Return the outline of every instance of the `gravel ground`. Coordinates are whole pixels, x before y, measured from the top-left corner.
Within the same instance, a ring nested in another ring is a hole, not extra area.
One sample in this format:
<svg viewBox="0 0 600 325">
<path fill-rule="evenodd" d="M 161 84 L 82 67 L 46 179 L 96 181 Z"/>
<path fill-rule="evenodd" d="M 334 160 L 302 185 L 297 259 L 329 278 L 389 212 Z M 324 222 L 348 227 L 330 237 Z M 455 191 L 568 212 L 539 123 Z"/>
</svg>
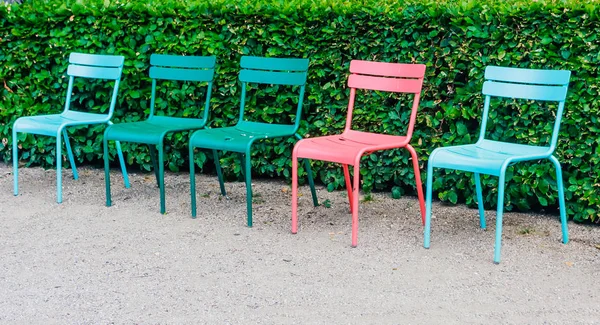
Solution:
<svg viewBox="0 0 600 325">
<path fill-rule="evenodd" d="M 492 264 L 495 211 L 487 211 L 488 231 L 479 230 L 477 210 L 434 203 L 431 249 L 422 248 L 423 235 L 416 198 L 391 199 L 387 193 L 373 194 L 374 201 L 360 203 L 359 248 L 350 248 L 350 217 L 344 191 L 329 193 L 321 186 L 318 190 L 320 201 L 329 200 L 332 206 L 312 207 L 308 187 L 301 188 L 298 235 L 290 234 L 290 186 L 282 181 L 255 180 L 253 186 L 256 197 L 254 207 L 255 227 L 245 227 L 245 190 L 242 182 L 226 183 L 230 199 L 220 198 L 217 178 L 211 175 L 197 175 L 198 219 L 191 219 L 189 209 L 189 174 L 166 174 L 167 215 L 159 214 L 159 195 L 152 174 L 131 174 L 132 189 L 124 189 L 118 170 L 112 170 L 113 207 L 105 207 L 103 171 L 82 167 L 79 181 L 73 180 L 69 169 L 64 171 L 64 203 L 55 203 L 55 171 L 36 168 L 21 169 L 21 193 L 16 198 L 12 194 L 12 173 L 8 165 L 0 165 L 0 324 L 448 324 L 600 324 L 600 227 L 569 223 L 571 243 L 562 245 L 558 216 L 514 213 L 506 213 L 501 265 Z"/>
</svg>

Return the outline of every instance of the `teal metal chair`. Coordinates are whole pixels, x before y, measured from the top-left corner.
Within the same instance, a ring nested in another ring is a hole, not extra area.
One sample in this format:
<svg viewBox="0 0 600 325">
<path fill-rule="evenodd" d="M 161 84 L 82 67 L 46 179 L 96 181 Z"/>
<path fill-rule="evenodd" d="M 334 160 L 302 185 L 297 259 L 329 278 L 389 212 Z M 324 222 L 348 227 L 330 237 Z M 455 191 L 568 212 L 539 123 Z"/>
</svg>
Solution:
<svg viewBox="0 0 600 325">
<path fill-rule="evenodd" d="M 69 80 L 64 111 L 58 114 L 23 117 L 18 118 L 13 125 L 12 139 L 13 148 L 14 196 L 18 195 L 18 140 L 17 136 L 18 132 L 56 137 L 57 195 L 57 202 L 62 203 L 62 148 L 61 135 L 64 139 L 68 156 L 71 166 L 74 179 L 78 180 L 78 176 L 73 155 L 69 141 L 67 131 L 67 127 L 97 124 L 111 124 L 110 120 L 114 111 L 124 60 L 123 56 L 102 55 L 71 53 L 69 59 L 67 73 Z M 75 77 L 108 80 L 114 80 L 114 85 L 108 113 L 100 114 L 77 111 L 71 109 L 71 99 Z M 119 142 L 117 144 L 117 150 L 122 166 L 125 187 L 129 187 L 129 182 Z"/>
<path fill-rule="evenodd" d="M 563 243 L 568 243 L 568 235 L 561 167 L 559 161 L 553 155 L 555 150 L 571 72 L 563 70 L 539 70 L 488 66 L 485 72 L 485 79 L 482 92 L 485 96 L 483 115 L 479 139 L 475 144 L 454 146 L 434 149 L 429 158 L 427 174 L 426 207 L 426 215 L 424 235 L 424 247 L 429 249 L 430 243 L 433 167 L 459 170 L 474 173 L 481 229 L 486 227 L 480 180 L 480 174 L 499 176 L 494 261 L 497 265 L 500 261 L 502 226 L 502 218 L 504 202 L 504 191 L 507 167 L 519 162 L 549 159 L 555 166 L 560 208 L 560 218 L 562 227 Z M 550 143 L 544 146 L 527 145 L 496 141 L 486 139 L 486 127 L 491 97 L 511 98 L 542 101 L 559 102 Z"/>
<path fill-rule="evenodd" d="M 222 196 L 227 196 L 225 189 L 217 150 L 237 152 L 241 154 L 243 163 L 242 170 L 245 177 L 247 196 L 247 226 L 252 227 L 252 199 L 251 176 L 251 147 L 255 141 L 263 139 L 294 136 L 298 139 L 302 138 L 297 132 L 300 124 L 307 72 L 309 63 L 309 59 L 275 58 L 270 58 L 243 56 L 240 64 L 242 69 L 239 74 L 239 79 L 242 84 L 240 111 L 239 120 L 235 126 L 229 127 L 199 130 L 193 133 L 190 139 L 189 148 L 192 217 L 196 218 L 196 209 L 194 148 L 212 149 Z M 244 116 L 247 83 L 252 83 L 295 86 L 299 86 L 299 95 L 294 124 L 289 125 L 264 123 L 244 120 Z M 309 163 L 305 160 L 306 167 L 314 205 L 318 205 L 314 184 Z"/>
<path fill-rule="evenodd" d="M 197 56 L 181 56 L 153 54 L 150 59 L 151 68 L 149 72 L 152 83 L 150 112 L 149 117 L 145 121 L 115 124 L 108 127 L 104 134 L 104 156 L 106 191 L 106 206 L 111 206 L 111 196 L 109 170 L 108 141 L 113 140 L 148 144 L 152 163 L 160 193 L 160 212 L 164 214 L 166 210 L 164 184 L 164 138 L 167 133 L 201 129 L 205 127 L 208 119 L 211 94 L 216 58 L 212 56 L 205 57 Z M 191 118 L 164 116 L 155 115 L 155 107 L 157 80 L 171 80 L 203 83 L 207 83 L 207 89 L 202 118 Z M 158 148 L 158 163 L 157 161 L 155 148 Z"/>
</svg>

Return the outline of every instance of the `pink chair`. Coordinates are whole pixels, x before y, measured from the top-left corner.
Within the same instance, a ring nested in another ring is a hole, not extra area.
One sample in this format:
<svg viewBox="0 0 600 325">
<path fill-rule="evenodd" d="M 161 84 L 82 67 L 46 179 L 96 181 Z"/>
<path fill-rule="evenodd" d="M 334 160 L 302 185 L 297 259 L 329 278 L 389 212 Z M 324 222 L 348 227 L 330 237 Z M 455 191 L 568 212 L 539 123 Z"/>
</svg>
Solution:
<svg viewBox="0 0 600 325">
<path fill-rule="evenodd" d="M 425 216 L 425 207 L 417 154 L 414 149 L 409 143 L 412 136 L 426 67 L 422 64 L 404 64 L 376 62 L 353 60 L 350 64 L 350 75 L 348 81 L 350 89 L 350 95 L 346 125 L 343 134 L 303 139 L 294 146 L 292 161 L 292 233 L 297 233 L 297 198 L 298 178 L 297 174 L 298 158 L 307 158 L 339 163 L 343 165 L 344 172 L 352 216 L 352 246 L 357 247 L 359 190 L 359 167 L 361 157 L 374 151 L 401 148 L 405 148 L 411 153 L 422 219 L 423 223 Z M 351 125 L 356 89 L 361 89 L 414 94 L 414 97 L 407 134 L 403 136 L 386 135 L 352 130 Z M 352 187 L 349 170 L 349 165 L 354 165 L 354 178 Z"/>
</svg>

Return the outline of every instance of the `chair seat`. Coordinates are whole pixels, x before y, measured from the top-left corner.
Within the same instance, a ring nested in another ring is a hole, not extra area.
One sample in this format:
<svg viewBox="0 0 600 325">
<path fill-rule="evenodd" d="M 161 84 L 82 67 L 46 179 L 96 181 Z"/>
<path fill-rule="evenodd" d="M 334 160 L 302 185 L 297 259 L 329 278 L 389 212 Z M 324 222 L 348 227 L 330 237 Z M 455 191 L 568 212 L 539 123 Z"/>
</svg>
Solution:
<svg viewBox="0 0 600 325">
<path fill-rule="evenodd" d="M 518 161 L 523 161 L 541 159 L 549 157 L 549 147 L 543 147 L 517 144 L 488 140 L 484 140 L 477 144 L 464 145 L 439 148 L 430 156 L 430 163 L 434 167 L 445 168 L 491 175 L 499 176 L 501 172 L 502 166 L 509 158 Z"/>
<path fill-rule="evenodd" d="M 195 147 L 227 151 L 240 152 L 244 153 L 249 149 L 248 145 L 252 142 L 258 139 L 263 139 L 290 136 L 294 135 L 294 125 L 286 125 L 270 124 L 244 121 L 235 126 L 231 127 L 198 130 L 194 132 L 190 139 L 190 146 Z"/>
<path fill-rule="evenodd" d="M 108 120 L 108 116 L 104 114 L 98 114 L 72 111 L 68 111 L 60 114 L 56 114 L 21 117 L 16 120 L 13 127 L 18 132 L 22 132 L 50 136 L 56 136 L 59 129 L 65 126 L 84 125 L 106 123 Z"/>
<path fill-rule="evenodd" d="M 147 120 L 138 122 L 120 123 L 109 126 L 106 131 L 106 136 L 108 140 L 114 140 L 119 141 L 152 144 L 159 144 L 166 133 L 180 131 L 200 129 L 206 125 L 205 119 L 168 117 L 162 116 L 153 116 Z"/>
<path fill-rule="evenodd" d="M 397 136 L 349 130 L 342 134 L 304 139 L 297 143 L 297 158 L 305 158 L 314 159 L 345 164 L 354 165 L 356 157 L 361 153 L 395 148 L 400 148 L 406 146 L 408 139 L 404 136 Z"/>
</svg>

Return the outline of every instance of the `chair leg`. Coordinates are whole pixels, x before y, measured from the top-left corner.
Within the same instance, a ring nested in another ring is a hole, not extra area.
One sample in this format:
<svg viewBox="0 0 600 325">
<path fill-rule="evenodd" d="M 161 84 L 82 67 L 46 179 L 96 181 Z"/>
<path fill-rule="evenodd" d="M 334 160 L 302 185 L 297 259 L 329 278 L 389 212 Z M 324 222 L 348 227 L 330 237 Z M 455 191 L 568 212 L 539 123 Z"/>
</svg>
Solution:
<svg viewBox="0 0 600 325">
<path fill-rule="evenodd" d="M 354 209 L 353 204 L 353 197 L 352 182 L 350 177 L 349 168 L 347 164 L 343 164 L 343 168 L 345 180 L 346 187 L 349 201 L 350 209 L 350 213 L 353 213 Z"/>
<path fill-rule="evenodd" d="M 359 172 L 360 163 L 361 162 L 357 161 L 354 166 L 354 172 L 353 181 L 354 185 L 352 198 L 353 202 L 352 204 L 353 208 L 352 213 L 352 247 L 357 247 L 358 223 L 358 218 L 359 206 L 358 208 L 359 200 L 359 193 L 360 185 L 359 181 L 360 177 L 360 170 Z"/>
<path fill-rule="evenodd" d="M 194 148 L 190 143 L 189 148 L 189 160 L 190 178 L 190 182 L 191 204 L 191 210 L 192 218 L 196 218 L 196 204 L 195 173 L 194 152 Z"/>
<path fill-rule="evenodd" d="M 424 248 L 429 248 L 430 246 L 431 219 L 432 209 L 432 187 L 433 169 L 433 165 L 431 164 L 432 154 L 429 158 L 427 173 L 426 188 L 426 199 L 425 197 L 426 205 L 425 227 L 424 232 Z"/>
<path fill-rule="evenodd" d="M 292 160 L 292 203 L 291 201 L 292 209 L 292 228 L 291 230 L 292 234 L 296 234 L 298 229 L 297 225 L 298 221 L 297 213 L 298 205 L 297 193 L 298 189 L 298 160 L 297 156 L 293 153 Z"/>
<path fill-rule="evenodd" d="M 158 179 L 159 179 L 160 201 L 161 208 L 160 210 L 161 214 L 165 214 L 166 210 L 165 204 L 165 200 L 164 177 L 164 155 L 163 151 L 164 151 L 162 140 L 158 146 L 158 164 L 159 175 Z"/>
<path fill-rule="evenodd" d="M 253 220 L 252 219 L 252 194 L 251 171 L 251 160 L 250 162 L 251 157 L 250 152 L 247 152 L 245 156 L 245 177 L 246 181 L 247 201 L 247 223 L 248 227 L 252 227 Z"/>
<path fill-rule="evenodd" d="M 566 211 L 566 207 L 564 199 L 564 192 L 562 174 L 561 167 L 560 163 L 556 157 L 550 156 L 550 160 L 554 165 L 556 170 L 556 174 L 560 212 L 561 227 L 563 239 L 563 243 L 567 244 L 569 240 L 568 232 Z"/>
<path fill-rule="evenodd" d="M 63 129 L 62 134 L 64 139 L 67 152 L 73 175 L 73 177 L 76 181 L 78 179 L 78 175 L 75 163 L 74 158 L 70 144 L 70 143 L 66 129 Z"/>
<path fill-rule="evenodd" d="M 477 197 L 479 214 L 480 218 L 480 226 L 482 229 L 486 229 L 486 223 L 484 209 L 482 194 L 482 190 L 481 186 L 480 175 L 479 173 L 474 173 L 474 180 L 476 187 L 476 193 Z"/>
<path fill-rule="evenodd" d="M 244 178 L 244 180 L 246 180 L 245 175 L 245 162 L 244 164 L 245 159 L 245 155 L 243 153 L 239 153 L 238 155 L 240 160 L 241 171 L 242 175 Z"/>
<path fill-rule="evenodd" d="M 310 188 L 313 201 L 313 204 L 315 207 L 319 205 L 317 196 L 314 184 L 314 181 L 312 171 L 310 164 L 310 162 L 308 159 L 304 159 L 305 168 L 307 173 L 307 176 Z M 295 136 L 297 140 L 301 140 L 303 139 L 300 135 L 296 133 L 294 136 Z"/>
<path fill-rule="evenodd" d="M 130 184 L 126 168 L 126 166 L 125 162 L 120 143 L 119 141 L 116 141 L 116 147 L 118 156 L 124 181 L 124 184 L 125 188 L 130 188 Z M 110 126 L 114 124 L 110 121 L 107 122 L 108 126 Z M 106 130 L 105 132 L 105 137 L 106 135 Z"/>
<path fill-rule="evenodd" d="M 57 203 L 62 203 L 62 149 L 61 132 L 60 130 L 56 136 L 56 164 L 57 168 L 56 172 L 57 182 Z"/>
<path fill-rule="evenodd" d="M 152 165 L 155 176 L 157 187 L 160 187 L 159 174 L 157 161 L 156 154 L 156 149 L 154 145 L 149 144 L 148 147 Z"/>
<path fill-rule="evenodd" d="M 17 196 L 18 194 L 18 160 L 19 162 L 18 155 L 18 145 L 17 132 L 14 128 L 14 126 L 13 125 L 12 140 L 12 145 L 13 167 L 13 175 L 14 195 Z"/>
<path fill-rule="evenodd" d="M 501 248 L 502 232 L 502 222 L 503 212 L 504 198 L 505 178 L 506 168 L 503 168 L 501 171 L 498 184 L 498 196 L 497 205 L 496 228 L 495 240 L 494 261 L 495 265 L 500 263 Z"/>
<path fill-rule="evenodd" d="M 222 196 L 227 196 L 226 190 L 224 184 L 224 183 L 221 166 L 220 164 L 219 155 L 217 150 L 213 150 L 213 154 L 215 167 L 219 181 L 220 189 Z"/>
<path fill-rule="evenodd" d="M 116 140 L 116 147 L 122 172 L 124 183 L 125 188 L 130 188 L 130 184 L 126 168 L 124 157 L 121 148 L 120 142 Z"/>
<path fill-rule="evenodd" d="M 425 204 L 424 200 L 423 193 L 422 183 L 420 175 L 420 168 L 417 154 L 413 147 L 409 145 L 405 146 L 411 155 L 415 178 L 415 183 L 417 191 L 419 202 L 422 220 L 423 226 L 425 222 Z"/>
<path fill-rule="evenodd" d="M 310 188 L 313 201 L 313 204 L 315 207 L 320 205 L 319 204 L 317 194 L 315 189 L 313 176 L 310 164 L 309 159 L 304 159 L 305 169 L 306 169 L 309 185 Z"/>
<path fill-rule="evenodd" d="M 110 173 L 109 164 L 108 145 L 108 141 L 105 133 L 103 142 L 104 158 L 103 156 L 104 162 L 105 181 L 106 199 L 106 205 L 107 207 L 111 206 L 111 196 Z"/>
</svg>

